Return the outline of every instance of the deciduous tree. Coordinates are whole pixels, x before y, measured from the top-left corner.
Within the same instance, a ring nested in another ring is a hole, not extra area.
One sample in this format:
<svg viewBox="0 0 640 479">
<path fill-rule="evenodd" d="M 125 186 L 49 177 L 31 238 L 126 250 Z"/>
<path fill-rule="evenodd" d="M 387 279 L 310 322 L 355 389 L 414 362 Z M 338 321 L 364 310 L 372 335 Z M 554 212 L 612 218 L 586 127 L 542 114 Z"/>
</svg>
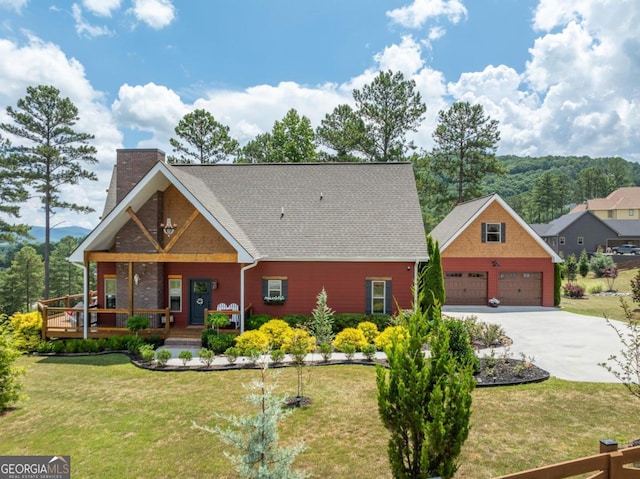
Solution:
<svg viewBox="0 0 640 479">
<path fill-rule="evenodd" d="M 91 165 L 97 163 L 96 149 L 88 143 L 95 137 L 91 134 L 74 131 L 73 127 L 78 119 L 78 109 L 69 98 L 61 98 L 59 90 L 52 86 L 41 85 L 36 87 L 28 87 L 26 97 L 18 100 L 15 109 L 10 106 L 5 110 L 14 123 L 0 123 L 0 128 L 11 135 L 25 141 L 26 145 L 14 146 L 9 149 L 11 160 L 16 162 L 19 175 L 41 200 L 44 209 L 45 231 L 44 262 L 44 296 L 49 296 L 49 266 L 51 217 L 57 209 L 65 209 L 81 213 L 94 211 L 88 206 L 62 200 L 60 196 L 62 186 L 79 184 L 83 180 L 97 181 L 95 173 L 84 168 L 83 164 Z"/>
<path fill-rule="evenodd" d="M 413 149 L 413 144 L 407 141 L 406 134 L 412 131 L 416 131 L 423 118 L 426 108 L 413 80 L 406 80 L 401 72 L 393 72 L 389 70 L 378 74 L 371 83 L 353 91 L 353 97 L 356 103 L 356 111 L 365 124 L 367 136 L 363 151 L 369 160 L 382 162 L 397 161 L 402 161 L 409 150 Z"/>
<path fill-rule="evenodd" d="M 212 114 L 203 109 L 198 109 L 186 114 L 180 121 L 174 131 L 178 138 L 171 138 L 170 143 L 173 148 L 174 155 L 168 158 L 169 163 L 191 164 L 195 163 L 206 164 L 216 163 L 232 158 L 238 153 L 239 143 L 229 135 L 229 127 L 217 122 Z"/>
</svg>

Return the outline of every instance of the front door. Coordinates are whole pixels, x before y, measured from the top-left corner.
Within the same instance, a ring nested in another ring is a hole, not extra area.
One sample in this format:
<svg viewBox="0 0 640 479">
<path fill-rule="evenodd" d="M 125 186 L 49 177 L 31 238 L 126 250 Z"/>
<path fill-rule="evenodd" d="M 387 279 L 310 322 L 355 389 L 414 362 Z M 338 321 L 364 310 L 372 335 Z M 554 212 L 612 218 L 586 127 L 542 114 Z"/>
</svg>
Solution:
<svg viewBox="0 0 640 479">
<path fill-rule="evenodd" d="M 211 308 L 211 281 L 208 279 L 190 279 L 190 299 L 189 324 L 194 325 L 204 325 L 204 311 Z"/>
</svg>

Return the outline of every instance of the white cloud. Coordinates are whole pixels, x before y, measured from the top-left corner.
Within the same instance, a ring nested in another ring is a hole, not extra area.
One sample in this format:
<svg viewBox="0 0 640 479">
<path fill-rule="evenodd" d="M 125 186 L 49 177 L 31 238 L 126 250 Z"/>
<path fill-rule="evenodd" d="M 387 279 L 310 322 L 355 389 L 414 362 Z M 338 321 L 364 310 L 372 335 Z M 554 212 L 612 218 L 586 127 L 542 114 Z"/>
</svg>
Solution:
<svg viewBox="0 0 640 479">
<path fill-rule="evenodd" d="M 113 33 L 108 27 L 102 26 L 98 26 L 92 25 L 83 18 L 81 7 L 77 4 L 74 3 L 72 6 L 72 15 L 74 19 L 76 27 L 76 31 L 79 36 L 97 37 L 107 35 L 113 35 Z"/>
<path fill-rule="evenodd" d="M 411 5 L 388 11 L 387 14 L 393 21 L 407 28 L 421 28 L 425 22 L 431 19 L 441 17 L 445 17 L 451 22 L 455 24 L 467 15 L 467 10 L 461 1 L 457 0 L 414 0 Z"/>
<path fill-rule="evenodd" d="M 81 0 L 84 7 L 95 15 L 106 17 L 111 17 L 112 13 L 120 8 L 121 0 Z"/>
<path fill-rule="evenodd" d="M 157 30 L 164 28 L 171 24 L 175 18 L 175 8 L 170 0 L 133 0 L 133 6 L 130 11 L 138 21 L 141 21 L 150 27 Z"/>
<path fill-rule="evenodd" d="M 421 54 L 421 46 L 409 35 L 403 36 L 400 44 L 395 44 L 385 47 L 384 51 L 375 55 L 374 58 L 380 69 L 384 71 L 389 70 L 402 72 L 406 76 L 410 76 L 419 70 L 424 64 Z"/>
<path fill-rule="evenodd" d="M 100 163 L 89 168 L 99 176 L 99 182 L 85 182 L 67 189 L 60 199 L 94 207 L 98 212 L 90 215 L 80 215 L 61 210 L 56 216 L 56 222 L 64 221 L 68 224 L 92 227 L 97 223 L 97 218 L 101 211 L 115 158 L 115 150 L 122 147 L 122 134 L 115 123 L 110 111 L 105 105 L 102 93 L 95 90 L 87 80 L 83 66 L 73 58 L 68 58 L 57 46 L 30 35 L 26 44 L 20 45 L 0 38 L 0 105 L 6 106 L 10 105 L 15 106 L 18 99 L 26 97 L 26 86 L 51 85 L 59 89 L 61 97 L 69 97 L 79 111 L 79 119 L 74 127 L 76 131 L 93 134 L 96 138 L 90 143 L 98 149 L 96 157 Z M 22 219 L 34 225 L 43 225 L 44 219 L 38 200 L 32 200 L 21 209 Z M 9 121 L 3 107 L 0 111 L 0 121 Z M 15 144 L 20 141 L 14 138 Z"/>
<path fill-rule="evenodd" d="M 23 7 L 25 7 L 29 0 L 0 0 L 0 9 L 14 10 L 16 13 L 20 13 Z"/>
</svg>

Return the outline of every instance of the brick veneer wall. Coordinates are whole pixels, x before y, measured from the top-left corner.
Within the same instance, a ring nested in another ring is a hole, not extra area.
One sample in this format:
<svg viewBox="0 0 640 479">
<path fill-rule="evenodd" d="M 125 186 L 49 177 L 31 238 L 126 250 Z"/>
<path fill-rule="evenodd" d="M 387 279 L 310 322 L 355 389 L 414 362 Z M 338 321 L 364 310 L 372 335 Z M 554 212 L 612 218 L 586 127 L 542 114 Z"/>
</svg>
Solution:
<svg viewBox="0 0 640 479">
<path fill-rule="evenodd" d="M 158 149 L 117 149 L 116 177 L 116 186 L 117 190 L 116 195 L 118 204 L 126 195 L 158 161 L 165 162 L 165 153 Z"/>
</svg>

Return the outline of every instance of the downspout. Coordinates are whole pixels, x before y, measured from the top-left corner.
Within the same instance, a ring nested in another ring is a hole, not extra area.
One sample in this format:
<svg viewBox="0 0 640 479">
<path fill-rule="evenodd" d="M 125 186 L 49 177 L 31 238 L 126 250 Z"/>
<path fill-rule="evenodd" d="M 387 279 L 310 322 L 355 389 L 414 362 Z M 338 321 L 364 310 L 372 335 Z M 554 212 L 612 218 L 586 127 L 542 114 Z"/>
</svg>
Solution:
<svg viewBox="0 0 640 479">
<path fill-rule="evenodd" d="M 83 269 L 83 339 L 88 339 L 88 314 L 89 300 L 88 295 L 89 275 L 89 271 L 86 265 L 73 262 L 70 262 L 74 265 L 78 267 Z"/>
<path fill-rule="evenodd" d="M 414 266 L 414 295 L 413 308 L 414 312 L 417 311 L 418 305 L 419 286 L 418 281 L 419 260 L 416 259 Z"/>
<path fill-rule="evenodd" d="M 241 268 L 240 289 L 240 334 L 244 333 L 245 317 L 245 272 L 248 270 L 257 266 L 260 260 L 266 257 L 261 257 L 256 259 L 251 263 L 246 266 Z"/>
</svg>

